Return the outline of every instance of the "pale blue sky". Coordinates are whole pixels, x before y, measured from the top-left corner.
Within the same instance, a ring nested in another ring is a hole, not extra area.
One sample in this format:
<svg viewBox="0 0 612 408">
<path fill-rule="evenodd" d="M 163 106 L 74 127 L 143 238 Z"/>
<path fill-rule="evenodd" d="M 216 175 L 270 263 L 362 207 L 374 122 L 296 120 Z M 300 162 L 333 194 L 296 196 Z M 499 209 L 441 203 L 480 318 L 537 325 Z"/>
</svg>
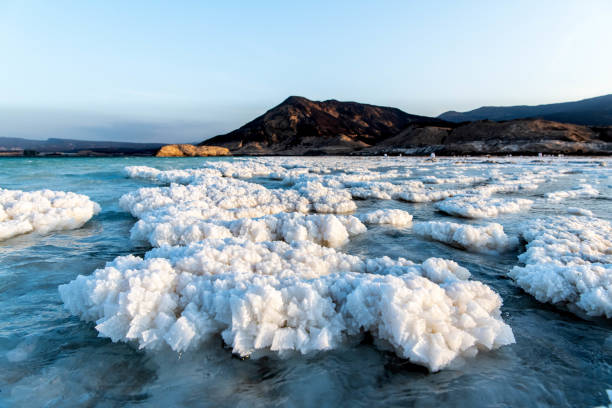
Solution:
<svg viewBox="0 0 612 408">
<path fill-rule="evenodd" d="M 435 116 L 449 109 L 468 110 L 483 105 L 533 104 L 572 100 L 612 93 L 612 1 L 362 1 L 254 1 L 250 2 L 162 1 L 54 1 L 0 0 L 0 136 L 37 137 L 70 137 L 172 141 L 195 141 L 234 129 L 293 94 L 319 100 L 332 98 L 399 107 L 407 112 Z"/>
</svg>

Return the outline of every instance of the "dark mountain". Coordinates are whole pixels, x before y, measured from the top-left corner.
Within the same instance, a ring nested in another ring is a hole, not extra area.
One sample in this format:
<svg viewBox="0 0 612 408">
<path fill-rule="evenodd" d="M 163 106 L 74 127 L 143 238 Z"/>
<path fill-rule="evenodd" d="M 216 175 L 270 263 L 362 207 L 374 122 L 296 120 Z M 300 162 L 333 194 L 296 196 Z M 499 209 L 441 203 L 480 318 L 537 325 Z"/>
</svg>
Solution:
<svg viewBox="0 0 612 408">
<path fill-rule="evenodd" d="M 163 145 L 159 143 L 138 143 L 122 142 L 100 141 L 90 141 L 52 138 L 45 140 L 35 140 L 18 138 L 0 137 L 0 151 L 25 150 L 30 150 L 42 153 L 75 153 L 85 151 L 104 154 L 153 154 Z"/>
<path fill-rule="evenodd" d="M 560 103 L 532 106 L 527 105 L 502 107 L 487 106 L 466 112 L 449 111 L 439 115 L 440 119 L 457 123 L 470 121 L 485 120 L 501 121 L 525 118 L 536 118 L 572 124 L 596 126 L 612 126 L 612 94 L 571 102 Z"/>
<path fill-rule="evenodd" d="M 235 131 L 206 140 L 201 145 L 221 146 L 229 148 L 233 153 L 244 154 L 268 154 L 272 153 L 299 154 L 347 153 L 370 146 L 396 135 L 409 126 L 443 126 L 448 123 L 440 119 L 408 114 L 396 108 L 376 106 L 352 102 L 341 102 L 336 100 L 312 101 L 302 97 L 291 96 L 280 104 Z"/>
</svg>

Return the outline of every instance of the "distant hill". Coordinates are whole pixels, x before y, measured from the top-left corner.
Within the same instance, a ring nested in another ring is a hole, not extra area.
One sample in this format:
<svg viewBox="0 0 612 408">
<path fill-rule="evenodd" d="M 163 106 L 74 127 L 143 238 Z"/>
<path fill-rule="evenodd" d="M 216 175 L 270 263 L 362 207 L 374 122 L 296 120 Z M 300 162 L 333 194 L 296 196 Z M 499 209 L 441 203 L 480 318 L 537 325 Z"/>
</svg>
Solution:
<svg viewBox="0 0 612 408">
<path fill-rule="evenodd" d="M 466 112 L 449 111 L 437 116 L 441 119 L 455 123 L 482 120 L 502 121 L 525 118 L 536 118 L 572 124 L 595 126 L 612 126 L 612 94 L 571 102 L 559 103 L 531 106 L 526 105 L 501 107 L 493 106 L 487 106 Z"/>
<path fill-rule="evenodd" d="M 282 152 L 288 154 L 342 154 L 373 145 L 385 139 L 396 135 L 410 125 L 432 125 L 443 126 L 447 122 L 434 118 L 409 114 L 396 108 L 377 106 L 352 102 L 341 102 L 336 100 L 312 101 L 303 97 L 291 96 L 280 104 L 236 130 L 204 141 L 200 145 L 221 146 L 229 148 L 235 154 L 266 154 Z"/>
<path fill-rule="evenodd" d="M 35 140 L 18 138 L 0 137 L 0 151 L 23 150 L 30 150 L 42 153 L 75 153 L 85 151 L 104 154 L 153 154 L 163 145 L 159 143 L 140 143 L 122 142 L 100 141 L 90 141 L 52 138 L 45 140 Z"/>
</svg>

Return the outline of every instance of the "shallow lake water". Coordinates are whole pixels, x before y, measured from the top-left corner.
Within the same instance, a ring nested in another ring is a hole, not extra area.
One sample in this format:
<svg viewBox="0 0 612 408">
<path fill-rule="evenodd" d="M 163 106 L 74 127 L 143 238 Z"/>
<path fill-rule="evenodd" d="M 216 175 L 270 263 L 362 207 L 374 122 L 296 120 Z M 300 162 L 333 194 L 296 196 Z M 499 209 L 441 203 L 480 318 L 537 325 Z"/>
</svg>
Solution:
<svg viewBox="0 0 612 408">
<path fill-rule="evenodd" d="M 0 160 L 0 188 L 30 191 L 44 189 L 71 191 L 88 196 L 103 209 L 80 229 L 20 235 L 0 242 L 0 406 L 69 406 L 100 407 L 129 406 L 305 406 L 377 406 L 460 407 L 573 406 L 592 407 L 608 404 L 606 390 L 612 389 L 612 320 L 575 314 L 563 308 L 540 302 L 517 286 L 506 274 L 519 263 L 518 257 L 525 249 L 524 244 L 503 253 L 475 253 L 417 236 L 410 227 L 369 226 L 367 232 L 353 237 L 337 251 L 368 258 L 401 257 L 420 263 L 433 256 L 453 260 L 470 271 L 473 279 L 485 283 L 503 298 L 502 318 L 512 329 L 517 343 L 477 354 L 459 365 L 433 372 L 380 348 L 367 336 L 331 350 L 305 354 L 270 355 L 259 358 L 240 358 L 217 336 L 193 349 L 178 354 L 168 348 L 150 351 L 129 342 L 115 342 L 99 336 L 94 323 L 85 322 L 66 311 L 57 289 L 80 275 L 89 275 L 117 257 L 130 254 L 141 256 L 151 249 L 150 245 L 130 240 L 130 230 L 137 220 L 118 205 L 121 196 L 141 188 L 167 185 L 154 180 L 127 177 L 123 170 L 127 166 L 148 166 L 162 170 L 197 168 L 207 163 L 234 159 L 202 158 L 10 158 Z M 491 169 L 520 178 L 523 171 L 547 171 L 551 178 L 534 189 L 493 193 L 495 198 L 528 198 L 535 202 L 527 211 L 499 215 L 486 220 L 456 218 L 437 210 L 431 202 L 413 203 L 391 199 L 356 199 L 356 216 L 377 209 L 402 209 L 412 214 L 414 222 L 437 220 L 479 225 L 491 221 L 502 224 L 507 235 L 519 236 L 524 220 L 567 215 L 567 206 L 590 210 L 596 218 L 612 221 L 612 161 L 604 158 L 555 158 L 469 159 L 465 162 L 443 158 L 433 164 L 423 159 L 395 158 L 358 159 L 324 158 L 323 165 L 333 167 L 336 160 L 361 166 L 366 163 L 370 172 L 407 171 L 405 177 L 390 176 L 388 181 L 423 180 L 426 176 L 455 177 L 458 165 L 463 176 L 490 176 Z M 598 190 L 599 195 L 570 197 L 558 202 L 545 199 L 547 192 L 568 191 L 586 182 Z M 290 188 L 277 177 L 258 175 L 244 180 L 272 188 Z M 301 163 L 307 167 L 313 159 L 305 158 Z M 431 187 L 440 190 L 448 187 L 442 184 Z M 371 165 L 373 160 L 381 161 L 378 168 Z"/>
</svg>

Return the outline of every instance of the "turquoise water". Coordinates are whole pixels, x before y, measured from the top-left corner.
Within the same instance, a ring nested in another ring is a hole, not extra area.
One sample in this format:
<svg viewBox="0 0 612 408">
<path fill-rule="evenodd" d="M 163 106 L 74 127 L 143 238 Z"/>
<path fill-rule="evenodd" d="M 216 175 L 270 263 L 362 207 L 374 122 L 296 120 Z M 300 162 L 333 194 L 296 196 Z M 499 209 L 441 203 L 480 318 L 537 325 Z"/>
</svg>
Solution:
<svg viewBox="0 0 612 408">
<path fill-rule="evenodd" d="M 504 298 L 504 320 L 513 328 L 517 344 L 487 353 L 482 353 L 462 367 L 433 374 L 365 343 L 311 356 L 278 359 L 240 360 L 220 343 L 181 355 L 168 351 L 148 353 L 129 345 L 97 337 L 94 327 L 68 314 L 63 307 L 56 288 L 82 274 L 87 275 L 119 255 L 144 254 L 149 248 L 136 245 L 129 240 L 129 231 L 136 220 L 118 207 L 119 196 L 153 182 L 126 178 L 121 171 L 128 165 L 145 165 L 162 169 L 195 167 L 209 159 L 111 158 L 58 158 L 40 159 L 8 158 L 0 160 L 0 188 L 34 190 L 46 188 L 86 194 L 101 205 L 102 211 L 81 229 L 40 235 L 30 233 L 0 243 L 0 406 L 258 406 L 561 406 L 597 406 L 608 402 L 604 390 L 612 388 L 612 324 L 606 318 L 585 320 L 534 300 L 511 283 L 503 274 L 517 263 L 518 251 L 497 255 L 472 254 L 437 243 L 417 239 L 409 232 L 376 226 L 341 250 L 358 255 L 404 257 L 420 262 L 431 256 L 450 258 L 471 270 L 474 278 L 490 286 Z M 392 201 L 358 200 L 359 211 L 376 208 L 400 208 L 409 211 L 417 221 L 446 218 L 427 205 Z M 574 200 L 571 205 L 590 209 L 600 218 L 611 219 L 610 177 L 600 184 L 601 198 Z M 573 185 L 564 180 L 525 195 L 528 199 Z M 505 216 L 503 224 L 508 232 L 516 233 L 522 216 Z M 542 214 L 556 213 L 557 207 L 534 209 Z M 256 180 L 272 186 L 271 180 Z"/>
</svg>

